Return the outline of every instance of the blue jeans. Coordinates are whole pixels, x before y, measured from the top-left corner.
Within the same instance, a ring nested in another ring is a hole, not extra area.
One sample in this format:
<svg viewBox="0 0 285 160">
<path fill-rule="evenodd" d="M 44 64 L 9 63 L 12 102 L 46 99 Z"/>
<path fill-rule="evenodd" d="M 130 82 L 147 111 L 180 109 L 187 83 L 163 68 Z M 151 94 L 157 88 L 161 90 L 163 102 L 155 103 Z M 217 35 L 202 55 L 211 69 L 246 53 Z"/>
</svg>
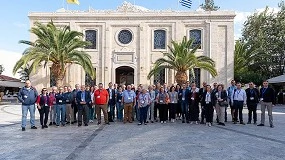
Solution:
<svg viewBox="0 0 285 160">
<path fill-rule="evenodd" d="M 66 111 L 66 107 L 63 103 L 62 105 L 56 105 L 56 116 L 57 114 L 56 118 L 57 116 L 56 121 L 56 125 L 59 125 L 61 120 L 61 124 L 64 125 L 65 125 L 65 119 Z"/>
<path fill-rule="evenodd" d="M 140 113 L 140 123 L 146 123 L 147 115 L 148 106 L 144 107 L 141 107 L 138 109 Z"/>
<path fill-rule="evenodd" d="M 35 106 L 34 104 L 32 105 L 22 105 L 22 128 L 25 128 L 26 126 L 26 124 L 28 109 L 30 113 L 30 121 L 31 127 L 35 126 Z"/>
<path fill-rule="evenodd" d="M 122 121 L 123 119 L 123 104 L 121 102 L 117 102 L 116 105 L 117 115 L 117 119 Z"/>
<path fill-rule="evenodd" d="M 94 120 L 94 116 L 95 108 L 93 108 L 93 106 L 91 107 L 89 107 L 89 114 L 88 119 L 90 120 Z M 95 107 L 96 106 L 94 106 L 94 107 Z"/>
<path fill-rule="evenodd" d="M 189 106 L 187 102 L 186 101 L 182 101 L 181 104 L 181 108 L 183 121 L 184 121 L 186 117 L 186 121 L 189 121 Z"/>
</svg>

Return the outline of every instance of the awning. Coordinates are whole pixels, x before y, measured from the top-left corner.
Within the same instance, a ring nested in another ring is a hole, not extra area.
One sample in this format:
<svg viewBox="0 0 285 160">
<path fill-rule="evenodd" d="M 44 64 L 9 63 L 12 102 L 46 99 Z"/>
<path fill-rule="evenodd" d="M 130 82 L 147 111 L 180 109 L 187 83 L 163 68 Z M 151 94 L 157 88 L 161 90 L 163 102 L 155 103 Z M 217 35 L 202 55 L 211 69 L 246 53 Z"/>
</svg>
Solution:
<svg viewBox="0 0 285 160">
<path fill-rule="evenodd" d="M 7 87 L 19 88 L 24 86 L 26 84 L 22 82 L 5 81 L 0 81 L 0 86 Z"/>
<path fill-rule="evenodd" d="M 281 76 L 274 77 L 270 79 L 268 79 L 268 82 L 271 83 L 285 83 L 285 75 L 281 75 Z"/>
</svg>

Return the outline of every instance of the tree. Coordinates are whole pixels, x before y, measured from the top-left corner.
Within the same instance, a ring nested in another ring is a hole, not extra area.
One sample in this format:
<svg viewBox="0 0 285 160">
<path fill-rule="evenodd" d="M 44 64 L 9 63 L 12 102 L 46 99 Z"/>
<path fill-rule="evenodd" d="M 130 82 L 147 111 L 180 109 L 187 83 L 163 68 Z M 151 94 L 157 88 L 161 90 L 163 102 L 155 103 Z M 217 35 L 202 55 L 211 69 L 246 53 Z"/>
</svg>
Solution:
<svg viewBox="0 0 285 160">
<path fill-rule="evenodd" d="M 241 40 L 249 45 L 249 47 L 255 48 L 259 48 L 260 51 L 259 54 L 263 54 L 265 56 L 258 56 L 255 60 L 256 64 L 254 65 L 254 69 L 267 78 L 281 75 L 285 73 L 285 48 L 284 44 L 285 38 L 285 6 L 283 0 L 279 5 L 280 10 L 278 12 L 270 11 L 267 6 L 264 11 L 260 12 L 256 12 L 252 15 L 248 17 L 247 21 L 245 22 L 244 27 L 242 31 L 242 36 Z"/>
<path fill-rule="evenodd" d="M 187 73 L 186 72 L 190 70 L 191 71 L 196 67 L 209 71 L 212 76 L 217 76 L 217 72 L 215 68 L 215 63 L 213 60 L 206 56 L 198 56 L 198 58 L 195 54 L 197 50 L 200 46 L 198 45 L 193 48 L 193 39 L 187 40 L 187 39 L 184 35 L 184 37 L 181 43 L 173 41 L 171 42 L 172 46 L 168 46 L 168 47 L 170 51 L 169 53 L 163 53 L 163 58 L 158 58 L 154 64 L 154 67 L 149 73 L 147 77 L 149 79 L 154 75 L 159 73 L 162 70 L 167 68 L 170 69 L 177 71 L 176 75 L 175 76 L 176 82 L 179 84 L 184 84 L 188 79 Z"/>
<path fill-rule="evenodd" d="M 0 65 L 0 76 L 5 70 L 6 69 L 2 66 L 4 65 Z"/>
<path fill-rule="evenodd" d="M 63 81 L 67 69 L 70 65 L 75 64 L 82 66 L 86 73 L 88 73 L 91 77 L 95 77 L 95 72 L 93 68 L 90 55 L 89 55 L 80 49 L 90 45 L 90 43 L 82 40 L 83 35 L 84 34 L 76 31 L 71 31 L 69 26 L 66 26 L 61 29 L 56 27 L 51 20 L 47 25 L 37 22 L 35 22 L 35 26 L 29 31 L 37 36 L 37 41 L 33 42 L 22 40 L 18 43 L 26 44 L 31 46 L 25 50 L 21 59 L 17 61 L 13 69 L 14 74 L 22 67 L 30 65 L 30 71 L 33 72 L 39 67 L 39 64 L 43 64 L 43 67 L 45 67 L 49 64 L 51 64 L 51 72 L 55 77 L 57 86 L 63 85 Z"/>
<path fill-rule="evenodd" d="M 29 64 L 28 64 L 25 66 L 20 67 L 20 69 L 17 73 L 21 76 L 20 77 L 19 79 L 23 81 L 29 80 L 30 78 L 29 79 L 31 72 L 31 66 L 30 68 Z"/>
<path fill-rule="evenodd" d="M 216 11 L 221 8 L 219 7 L 214 4 L 214 0 L 205 0 L 205 4 L 202 4 L 200 5 L 202 9 L 204 9 L 206 11 Z"/>
</svg>

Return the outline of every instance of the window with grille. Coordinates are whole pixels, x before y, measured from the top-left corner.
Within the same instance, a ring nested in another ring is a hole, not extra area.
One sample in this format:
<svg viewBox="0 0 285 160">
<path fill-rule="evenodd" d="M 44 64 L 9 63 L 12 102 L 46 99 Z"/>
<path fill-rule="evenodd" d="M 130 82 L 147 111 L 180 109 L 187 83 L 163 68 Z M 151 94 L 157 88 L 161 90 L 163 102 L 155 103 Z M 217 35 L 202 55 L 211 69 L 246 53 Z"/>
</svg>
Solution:
<svg viewBox="0 0 285 160">
<path fill-rule="evenodd" d="M 194 29 L 196 30 L 190 30 L 190 39 L 193 39 L 193 43 L 191 47 L 192 48 L 193 48 L 199 45 L 200 46 L 199 49 L 201 49 L 201 47 L 202 43 L 201 45 L 202 39 L 202 31 L 200 30 Z"/>
<path fill-rule="evenodd" d="M 154 37 L 153 41 L 154 45 L 154 49 L 165 49 L 166 47 L 166 31 L 164 30 L 155 30 L 154 33 Z"/>
<path fill-rule="evenodd" d="M 85 41 L 87 41 L 91 43 L 91 44 L 90 46 L 86 46 L 85 49 L 96 49 L 97 45 L 96 47 L 97 37 L 97 31 L 95 30 L 86 30 L 85 33 Z"/>
<path fill-rule="evenodd" d="M 96 78 L 94 79 L 92 79 L 90 75 L 86 73 L 85 76 L 85 83 L 86 87 L 88 84 L 88 86 L 92 86 L 96 85 Z M 94 68 L 95 72 L 96 74 L 96 68 Z"/>
<path fill-rule="evenodd" d="M 157 74 L 154 75 L 154 79 L 153 83 L 156 84 L 157 83 L 164 84 L 165 82 L 165 69 L 162 70 Z"/>
</svg>

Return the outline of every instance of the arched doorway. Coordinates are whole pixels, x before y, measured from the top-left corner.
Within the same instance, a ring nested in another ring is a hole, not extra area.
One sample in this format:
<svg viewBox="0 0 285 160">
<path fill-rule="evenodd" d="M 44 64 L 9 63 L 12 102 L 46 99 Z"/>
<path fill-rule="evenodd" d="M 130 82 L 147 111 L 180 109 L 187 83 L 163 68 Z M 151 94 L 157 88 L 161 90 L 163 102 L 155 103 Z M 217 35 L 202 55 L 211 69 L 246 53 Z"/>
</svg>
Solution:
<svg viewBox="0 0 285 160">
<path fill-rule="evenodd" d="M 134 84 L 134 69 L 130 67 L 126 66 L 122 66 L 117 68 L 116 69 L 116 83 L 120 85 L 125 85 Z"/>
</svg>

